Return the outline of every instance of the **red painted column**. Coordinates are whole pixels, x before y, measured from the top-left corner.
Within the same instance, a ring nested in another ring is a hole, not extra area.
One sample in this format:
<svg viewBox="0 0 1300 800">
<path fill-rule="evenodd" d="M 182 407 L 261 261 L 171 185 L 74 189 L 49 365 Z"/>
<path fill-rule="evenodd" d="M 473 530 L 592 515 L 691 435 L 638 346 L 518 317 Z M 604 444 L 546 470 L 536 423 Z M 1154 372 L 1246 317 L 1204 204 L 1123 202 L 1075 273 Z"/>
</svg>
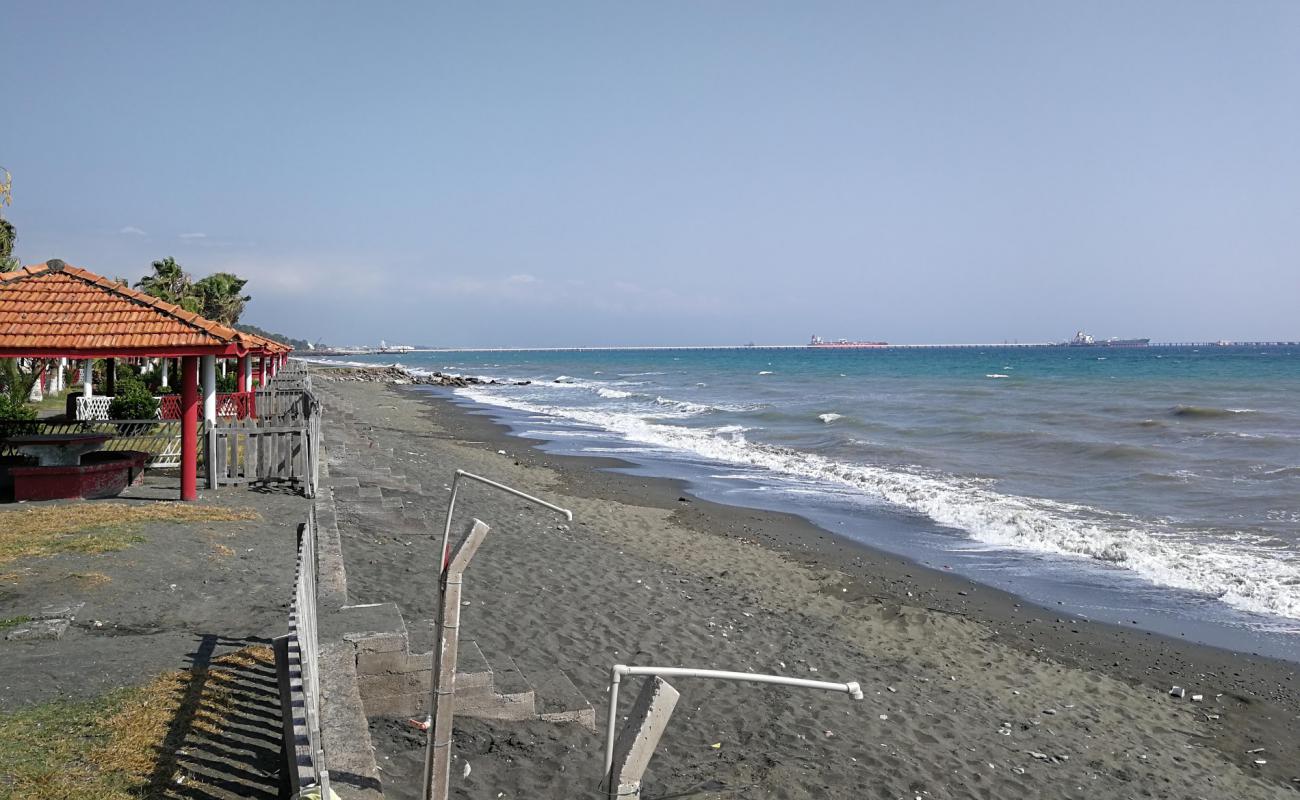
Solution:
<svg viewBox="0 0 1300 800">
<path fill-rule="evenodd" d="M 268 377 L 267 371 L 268 367 L 266 355 L 259 356 L 259 367 L 258 371 L 259 379 L 259 383 L 262 388 L 265 388 L 267 383 Z"/>
<path fill-rule="evenodd" d="M 238 379 L 237 384 L 239 392 L 247 392 L 251 391 L 251 376 L 248 372 L 249 355 L 239 356 L 237 363 L 237 371 Z"/>
<path fill-rule="evenodd" d="M 182 358 L 181 383 L 181 501 L 192 501 L 197 499 L 197 447 L 199 408 L 198 384 L 198 356 L 187 356 Z"/>
</svg>

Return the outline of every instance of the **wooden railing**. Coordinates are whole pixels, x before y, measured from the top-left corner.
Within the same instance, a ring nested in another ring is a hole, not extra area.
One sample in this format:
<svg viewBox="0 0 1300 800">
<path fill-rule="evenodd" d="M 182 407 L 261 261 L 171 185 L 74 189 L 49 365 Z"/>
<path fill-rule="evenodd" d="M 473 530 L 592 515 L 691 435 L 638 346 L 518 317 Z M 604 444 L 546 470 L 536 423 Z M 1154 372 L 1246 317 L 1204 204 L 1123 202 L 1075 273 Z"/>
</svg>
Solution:
<svg viewBox="0 0 1300 800">
<path fill-rule="evenodd" d="M 258 418 L 220 421 L 207 431 L 208 487 L 215 488 L 225 485 L 282 482 L 298 483 L 307 497 L 314 497 L 318 486 L 321 442 L 321 416 L 318 403 L 311 392 L 258 391 L 257 397 Z"/>
</svg>

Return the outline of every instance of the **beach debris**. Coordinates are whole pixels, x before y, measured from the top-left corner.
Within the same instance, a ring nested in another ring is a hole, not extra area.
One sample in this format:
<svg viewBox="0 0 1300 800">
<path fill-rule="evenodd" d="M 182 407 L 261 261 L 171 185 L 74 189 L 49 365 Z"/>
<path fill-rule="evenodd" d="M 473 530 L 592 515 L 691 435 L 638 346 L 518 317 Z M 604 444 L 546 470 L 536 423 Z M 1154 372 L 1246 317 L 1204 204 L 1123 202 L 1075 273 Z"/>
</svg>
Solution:
<svg viewBox="0 0 1300 800">
<path fill-rule="evenodd" d="M 1247 754 L 1255 754 L 1265 752 L 1265 748 L 1261 747 L 1246 751 Z"/>
<path fill-rule="evenodd" d="M 1044 709 L 1042 713 L 1046 715 L 1057 715 L 1057 710 L 1053 708 L 1047 708 L 1049 709 Z"/>
<path fill-rule="evenodd" d="M 716 742 L 712 744 L 711 743 L 710 748 L 713 749 L 717 750 L 722 747 L 722 743 L 720 742 Z"/>
<path fill-rule="evenodd" d="M 430 726 L 430 719 L 426 716 L 423 720 L 412 718 L 408 720 L 408 724 L 421 731 L 427 732 Z"/>
<path fill-rule="evenodd" d="M 1262 766 L 1268 764 L 1267 760 L 1263 759 L 1256 759 L 1253 763 L 1257 766 Z"/>
<path fill-rule="evenodd" d="M 1039 760 L 1048 760 L 1049 758 L 1045 753 L 1034 751 L 1025 751 L 1033 758 Z"/>
<path fill-rule="evenodd" d="M 883 721 L 887 721 L 889 719 L 888 714 L 883 713 L 879 715 L 879 719 Z"/>
<path fill-rule="evenodd" d="M 1190 698 L 1192 702 L 1200 702 L 1204 699 L 1202 694 L 1193 694 Z"/>
<path fill-rule="evenodd" d="M 1176 685 L 1169 690 L 1169 694 L 1174 697 L 1183 698 L 1186 693 L 1184 688 Z"/>
<path fill-rule="evenodd" d="M 505 450 L 501 449 L 503 450 L 498 450 L 497 453 L 501 455 L 505 455 L 507 454 Z"/>
<path fill-rule="evenodd" d="M 462 777 L 464 778 L 468 778 L 471 772 L 471 764 L 467 761 L 464 765 Z"/>
</svg>

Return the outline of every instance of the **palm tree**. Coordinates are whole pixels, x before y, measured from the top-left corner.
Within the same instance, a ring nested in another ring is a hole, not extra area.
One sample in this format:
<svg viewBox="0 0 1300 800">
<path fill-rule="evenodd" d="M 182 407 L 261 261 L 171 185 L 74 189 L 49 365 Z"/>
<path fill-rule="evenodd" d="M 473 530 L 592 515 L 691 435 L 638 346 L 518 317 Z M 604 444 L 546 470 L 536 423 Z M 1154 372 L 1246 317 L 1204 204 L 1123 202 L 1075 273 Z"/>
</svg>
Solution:
<svg viewBox="0 0 1300 800">
<path fill-rule="evenodd" d="M 246 304 L 252 298 L 241 293 L 247 281 L 231 273 L 219 272 L 208 276 L 194 283 L 192 289 L 193 296 L 199 301 L 198 310 L 204 317 L 232 327 L 238 320 Z"/>
<path fill-rule="evenodd" d="M 180 306 L 190 311 L 199 312 L 198 300 L 192 296 L 192 282 L 190 277 L 171 256 L 151 263 L 154 274 L 145 277 L 136 283 L 136 287 L 147 294 Z"/>
</svg>

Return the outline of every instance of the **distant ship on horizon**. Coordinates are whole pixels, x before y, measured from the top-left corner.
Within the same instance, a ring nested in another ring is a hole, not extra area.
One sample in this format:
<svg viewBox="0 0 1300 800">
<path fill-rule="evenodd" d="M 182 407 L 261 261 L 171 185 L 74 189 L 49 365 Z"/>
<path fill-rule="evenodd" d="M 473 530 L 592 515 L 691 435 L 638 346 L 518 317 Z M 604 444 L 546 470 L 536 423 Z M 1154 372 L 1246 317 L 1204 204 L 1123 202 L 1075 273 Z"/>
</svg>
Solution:
<svg viewBox="0 0 1300 800">
<path fill-rule="evenodd" d="M 844 349 L 878 348 L 883 347 L 887 347 L 889 343 L 882 341 L 851 341 L 846 339 L 832 340 L 826 340 L 814 334 L 811 338 L 808 347 L 813 348 Z"/>
<path fill-rule="evenodd" d="M 1150 342 L 1150 338 L 1139 338 L 1127 339 L 1111 338 L 1103 340 L 1097 340 L 1092 336 L 1081 330 L 1076 332 L 1073 338 L 1064 344 L 1071 347 L 1147 347 Z"/>
</svg>

